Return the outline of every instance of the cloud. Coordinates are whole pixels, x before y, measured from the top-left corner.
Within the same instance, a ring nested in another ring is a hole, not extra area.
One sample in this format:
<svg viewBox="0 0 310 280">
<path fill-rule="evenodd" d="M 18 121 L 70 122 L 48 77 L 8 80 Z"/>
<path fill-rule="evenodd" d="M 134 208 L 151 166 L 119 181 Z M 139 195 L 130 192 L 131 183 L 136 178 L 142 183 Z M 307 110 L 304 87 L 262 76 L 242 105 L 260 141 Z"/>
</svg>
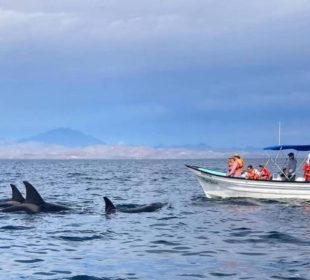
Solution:
<svg viewBox="0 0 310 280">
<path fill-rule="evenodd" d="M 43 1 L 29 1 L 28 8 L 20 1 L 11 1 L 0 6 L 0 35 L 2 43 L 1 49 L 6 53 L 13 52 L 19 56 L 23 55 L 16 50 L 24 49 L 31 55 L 31 49 L 44 60 L 47 56 L 51 56 L 49 63 L 56 59 L 68 72 L 81 70 L 77 63 L 83 63 L 86 72 L 92 68 L 94 74 L 120 74 L 135 71 L 150 71 L 192 67 L 198 65 L 206 67 L 217 67 L 225 65 L 238 66 L 268 62 L 280 59 L 286 59 L 288 54 L 297 53 L 309 53 L 308 47 L 310 39 L 306 35 L 309 21 L 310 2 L 301 0 L 292 2 L 287 0 L 257 1 L 247 1 L 241 0 L 231 1 L 197 0 L 193 2 L 175 0 L 154 2 L 138 0 L 126 1 L 105 1 L 91 1 L 91 5 L 83 1 Z"/>
<path fill-rule="evenodd" d="M 60 35 L 64 36 L 74 29 L 75 30 L 78 19 L 71 15 L 63 13 L 44 13 L 40 12 L 32 13 L 28 13 L 11 10 L 4 10 L 0 8 L 0 26 L 1 42 L 9 46 L 16 44 L 28 44 L 34 40 L 34 42 L 39 42 L 43 40 L 52 41 L 59 38 Z"/>
</svg>

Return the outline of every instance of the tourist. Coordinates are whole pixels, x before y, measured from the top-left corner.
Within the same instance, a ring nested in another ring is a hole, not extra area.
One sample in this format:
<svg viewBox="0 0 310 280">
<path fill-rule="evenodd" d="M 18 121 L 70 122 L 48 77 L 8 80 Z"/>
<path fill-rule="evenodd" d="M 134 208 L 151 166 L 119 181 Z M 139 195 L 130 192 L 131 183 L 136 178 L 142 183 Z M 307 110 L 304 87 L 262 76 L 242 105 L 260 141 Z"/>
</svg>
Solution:
<svg viewBox="0 0 310 280">
<path fill-rule="evenodd" d="M 296 176 L 295 172 L 296 172 L 297 161 L 294 156 L 294 153 L 290 152 L 288 155 L 288 161 L 286 166 L 283 171 L 284 171 L 285 179 L 289 181 L 294 181 Z"/>
<path fill-rule="evenodd" d="M 306 161 L 303 168 L 304 172 L 304 175 L 305 181 L 310 181 L 310 153 L 309 153 Z"/>
<path fill-rule="evenodd" d="M 235 154 L 233 157 L 232 166 L 231 164 L 231 169 L 228 174 L 228 176 L 235 177 L 241 177 L 242 172 L 243 170 L 244 162 L 242 158 L 241 158 L 239 154 Z"/>
<path fill-rule="evenodd" d="M 253 180 L 257 180 L 259 178 L 259 174 L 257 170 L 253 168 L 253 166 L 252 165 L 248 165 L 247 170 L 245 177 L 246 179 Z"/>
<path fill-rule="evenodd" d="M 231 172 L 234 161 L 234 158 L 233 157 L 229 157 L 227 161 L 227 174 L 231 174 L 229 173 Z"/>
<path fill-rule="evenodd" d="M 271 173 L 268 168 L 263 165 L 259 165 L 259 173 L 260 171 L 259 179 L 264 180 L 270 180 L 271 178 Z"/>
</svg>

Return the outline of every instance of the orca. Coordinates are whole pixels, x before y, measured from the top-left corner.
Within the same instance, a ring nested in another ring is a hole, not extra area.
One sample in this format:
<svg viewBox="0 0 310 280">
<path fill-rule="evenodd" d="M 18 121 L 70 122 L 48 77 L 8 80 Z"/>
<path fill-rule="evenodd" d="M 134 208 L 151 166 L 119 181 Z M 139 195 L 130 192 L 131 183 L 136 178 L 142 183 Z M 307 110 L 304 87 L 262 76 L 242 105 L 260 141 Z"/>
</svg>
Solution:
<svg viewBox="0 0 310 280">
<path fill-rule="evenodd" d="M 10 184 L 12 191 L 12 196 L 11 200 L 5 201 L 0 203 L 0 207 L 3 208 L 11 206 L 15 206 L 19 205 L 25 201 L 25 199 L 16 186 L 17 185 L 11 184 Z"/>
<path fill-rule="evenodd" d="M 116 210 L 120 211 L 118 212 L 131 213 L 152 212 L 154 212 L 160 209 L 167 204 L 163 203 L 154 203 L 147 205 L 139 207 L 131 208 L 119 208 L 115 207 L 111 200 L 109 198 L 105 197 L 104 196 L 105 206 L 105 213 L 107 214 L 111 214 L 116 213 Z"/>
<path fill-rule="evenodd" d="M 5 208 L 1 211 L 6 212 L 24 211 L 29 213 L 50 212 L 56 212 L 60 211 L 69 210 L 70 208 L 60 205 L 52 204 L 44 201 L 40 194 L 38 192 L 34 187 L 34 186 L 27 181 L 23 182 L 26 188 L 26 198 L 22 203 Z"/>
</svg>

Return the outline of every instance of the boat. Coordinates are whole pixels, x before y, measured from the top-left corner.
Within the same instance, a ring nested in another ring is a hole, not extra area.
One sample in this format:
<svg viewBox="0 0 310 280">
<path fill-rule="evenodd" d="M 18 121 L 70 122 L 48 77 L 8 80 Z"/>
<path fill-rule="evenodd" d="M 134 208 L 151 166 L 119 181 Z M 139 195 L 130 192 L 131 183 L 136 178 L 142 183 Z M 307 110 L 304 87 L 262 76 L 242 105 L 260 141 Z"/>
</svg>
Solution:
<svg viewBox="0 0 310 280">
<path fill-rule="evenodd" d="M 241 177 L 228 177 L 225 172 L 192 165 L 186 165 L 196 176 L 205 194 L 209 198 L 232 198 L 237 197 L 265 199 L 299 199 L 310 200 L 310 181 L 305 181 L 303 177 L 298 177 L 293 181 L 283 181 L 279 173 L 274 173 L 271 180 L 252 180 Z M 282 170 L 277 162 L 279 156 L 279 152 L 290 149 L 297 151 L 310 151 L 310 145 L 278 145 L 264 148 L 267 151 L 273 150 L 274 151 L 279 151 L 275 158 L 270 157 L 267 163 L 273 163 L 274 166 L 282 172 Z"/>
</svg>

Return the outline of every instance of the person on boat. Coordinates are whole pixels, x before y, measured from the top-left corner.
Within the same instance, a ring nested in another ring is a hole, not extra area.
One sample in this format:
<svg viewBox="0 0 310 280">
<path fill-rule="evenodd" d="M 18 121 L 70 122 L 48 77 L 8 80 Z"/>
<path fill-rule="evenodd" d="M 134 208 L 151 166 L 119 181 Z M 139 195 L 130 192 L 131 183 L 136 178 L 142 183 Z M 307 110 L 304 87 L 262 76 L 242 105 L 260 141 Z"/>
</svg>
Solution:
<svg viewBox="0 0 310 280">
<path fill-rule="evenodd" d="M 227 161 L 227 174 L 229 174 L 231 170 L 233 165 L 234 159 L 233 157 L 229 157 Z"/>
<path fill-rule="evenodd" d="M 306 161 L 303 168 L 304 172 L 304 175 L 305 181 L 310 181 L 310 153 L 309 153 Z"/>
<path fill-rule="evenodd" d="M 231 169 L 227 175 L 229 176 L 236 177 L 241 177 L 243 169 L 244 163 L 243 159 L 241 158 L 239 154 L 235 154 L 233 157 L 232 166 L 231 164 Z"/>
<path fill-rule="evenodd" d="M 283 169 L 284 173 L 284 176 L 286 180 L 290 181 L 294 181 L 296 176 L 295 172 L 296 172 L 297 161 L 294 156 L 294 153 L 290 152 L 288 155 L 289 158 L 288 159 L 286 167 Z"/>
<path fill-rule="evenodd" d="M 245 178 L 251 180 L 255 180 L 259 179 L 259 174 L 257 170 L 253 168 L 253 166 L 252 165 L 248 165 L 247 168 L 247 170 Z"/>
<path fill-rule="evenodd" d="M 259 165 L 259 173 L 260 171 L 259 179 L 264 180 L 270 180 L 271 178 L 271 173 L 268 168 L 263 165 Z"/>
</svg>

